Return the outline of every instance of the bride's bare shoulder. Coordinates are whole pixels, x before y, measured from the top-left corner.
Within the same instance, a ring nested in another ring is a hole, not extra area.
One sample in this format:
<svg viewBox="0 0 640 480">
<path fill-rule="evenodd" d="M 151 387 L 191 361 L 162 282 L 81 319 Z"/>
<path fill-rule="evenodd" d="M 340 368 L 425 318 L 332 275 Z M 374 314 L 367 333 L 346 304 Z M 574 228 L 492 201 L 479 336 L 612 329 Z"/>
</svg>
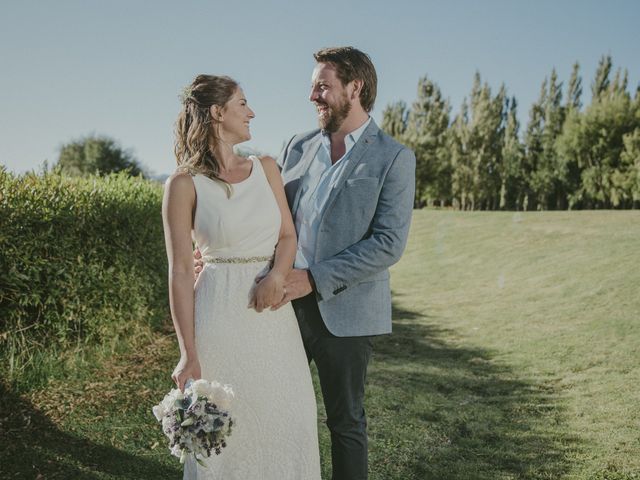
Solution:
<svg viewBox="0 0 640 480">
<path fill-rule="evenodd" d="M 273 157 L 267 155 L 258 157 L 263 167 L 263 168 L 267 174 L 273 174 L 273 172 L 278 172 L 279 174 L 279 169 L 276 161 Z"/>
<path fill-rule="evenodd" d="M 177 169 L 167 178 L 165 182 L 165 186 L 174 185 L 181 185 L 185 184 L 189 185 L 189 184 L 193 185 L 193 178 L 195 175 L 194 173 L 187 170 L 181 169 Z"/>
<path fill-rule="evenodd" d="M 177 170 L 168 177 L 165 183 L 165 194 L 170 196 L 177 195 L 188 198 L 195 194 L 195 188 L 193 178 L 193 174 L 184 170 Z"/>
<path fill-rule="evenodd" d="M 259 158 L 269 183 L 273 185 L 281 183 L 280 171 L 275 159 L 270 156 L 262 156 L 257 158 Z"/>
</svg>

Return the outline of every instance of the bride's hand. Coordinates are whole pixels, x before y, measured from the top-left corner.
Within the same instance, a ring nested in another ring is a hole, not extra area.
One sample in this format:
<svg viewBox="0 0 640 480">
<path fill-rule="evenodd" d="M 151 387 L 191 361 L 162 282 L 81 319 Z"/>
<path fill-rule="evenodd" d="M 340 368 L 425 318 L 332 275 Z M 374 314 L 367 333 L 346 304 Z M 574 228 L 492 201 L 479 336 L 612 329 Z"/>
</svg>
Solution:
<svg viewBox="0 0 640 480">
<path fill-rule="evenodd" d="M 260 280 L 255 289 L 253 302 L 255 310 L 258 312 L 262 312 L 265 308 L 271 307 L 281 301 L 284 296 L 284 287 L 285 279 L 283 275 L 272 271 L 266 276 Z"/>
<path fill-rule="evenodd" d="M 197 380 L 201 378 L 201 367 L 197 358 L 188 358 L 182 355 L 171 376 L 173 380 L 181 391 L 184 392 L 185 384 L 188 379 Z"/>
</svg>

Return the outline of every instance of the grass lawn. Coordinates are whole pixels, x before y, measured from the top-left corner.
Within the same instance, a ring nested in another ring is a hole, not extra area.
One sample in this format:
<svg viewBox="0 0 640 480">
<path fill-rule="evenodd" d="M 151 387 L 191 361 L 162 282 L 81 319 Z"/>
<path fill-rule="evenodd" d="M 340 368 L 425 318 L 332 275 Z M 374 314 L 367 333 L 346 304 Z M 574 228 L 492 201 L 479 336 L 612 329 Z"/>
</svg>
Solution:
<svg viewBox="0 0 640 480">
<path fill-rule="evenodd" d="M 607 480 L 640 479 L 640 211 L 615 212 L 475 213 L 416 210 L 407 253 L 391 272 L 394 298 L 394 335 L 376 339 L 367 392 L 372 480 L 445 479 L 580 479 Z M 0 381 L 0 478 L 41 479 L 181 479 L 178 461 L 169 455 L 150 409 L 171 386 L 169 375 L 176 360 L 176 346 L 169 330 L 149 334 L 127 353 L 102 360 L 97 367 L 83 366 L 57 373 L 46 388 L 17 392 Z M 330 478 L 328 434 L 320 425 L 324 478 Z M 325 419 L 319 403 L 319 423 Z"/>
</svg>

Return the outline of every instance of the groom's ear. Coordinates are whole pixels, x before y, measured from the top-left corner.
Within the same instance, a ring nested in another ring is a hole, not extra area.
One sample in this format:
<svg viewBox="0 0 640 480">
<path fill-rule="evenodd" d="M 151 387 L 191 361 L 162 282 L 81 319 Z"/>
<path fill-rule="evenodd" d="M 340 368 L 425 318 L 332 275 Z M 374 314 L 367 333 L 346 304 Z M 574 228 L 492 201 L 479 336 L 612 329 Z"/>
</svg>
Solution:
<svg viewBox="0 0 640 480">
<path fill-rule="evenodd" d="M 359 99 L 364 83 L 363 80 L 359 79 L 355 79 L 350 82 L 352 86 L 351 94 L 351 98 L 352 100 Z"/>
</svg>

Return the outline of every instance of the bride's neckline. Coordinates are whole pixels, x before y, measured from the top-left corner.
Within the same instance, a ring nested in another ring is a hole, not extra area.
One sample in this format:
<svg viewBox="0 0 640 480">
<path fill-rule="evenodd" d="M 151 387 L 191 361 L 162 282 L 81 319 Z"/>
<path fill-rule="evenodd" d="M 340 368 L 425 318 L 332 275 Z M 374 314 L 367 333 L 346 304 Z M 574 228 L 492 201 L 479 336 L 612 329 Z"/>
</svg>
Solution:
<svg viewBox="0 0 640 480">
<path fill-rule="evenodd" d="M 250 180 L 254 173 L 256 169 L 255 161 L 255 157 L 253 155 L 249 157 L 247 157 L 248 159 L 251 163 L 251 169 L 247 177 L 237 182 L 232 183 L 222 179 L 219 180 L 221 180 L 232 186 L 235 186 L 240 185 Z M 212 181 L 214 180 L 204 175 L 206 179 L 207 178 Z"/>
</svg>

